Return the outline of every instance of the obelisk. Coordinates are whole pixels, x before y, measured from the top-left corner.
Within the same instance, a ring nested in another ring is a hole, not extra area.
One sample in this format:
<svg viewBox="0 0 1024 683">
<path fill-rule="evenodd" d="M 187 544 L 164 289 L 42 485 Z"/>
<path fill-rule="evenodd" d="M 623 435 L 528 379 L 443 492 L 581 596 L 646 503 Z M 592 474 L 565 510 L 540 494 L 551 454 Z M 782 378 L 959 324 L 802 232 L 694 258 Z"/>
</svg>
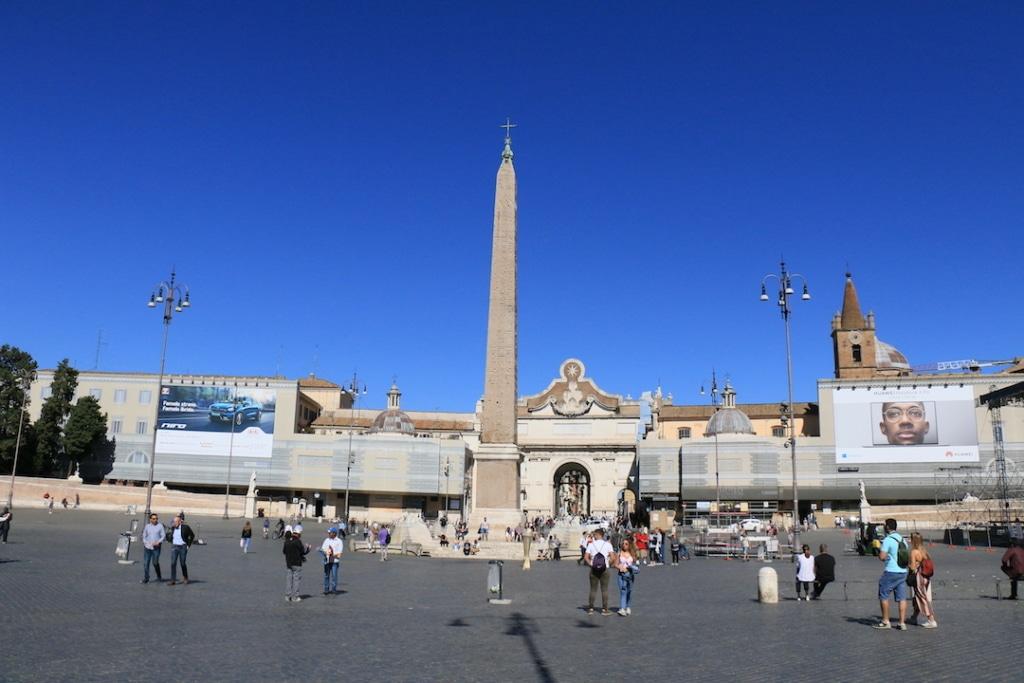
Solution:
<svg viewBox="0 0 1024 683">
<path fill-rule="evenodd" d="M 514 124 L 507 122 L 504 148 L 497 175 L 495 194 L 485 382 L 481 421 L 481 444 L 475 455 L 473 521 L 478 524 L 485 516 L 493 527 L 513 525 L 519 521 L 519 475 L 520 453 L 516 444 L 517 434 L 516 400 L 517 396 L 517 189 L 510 132 Z"/>
</svg>

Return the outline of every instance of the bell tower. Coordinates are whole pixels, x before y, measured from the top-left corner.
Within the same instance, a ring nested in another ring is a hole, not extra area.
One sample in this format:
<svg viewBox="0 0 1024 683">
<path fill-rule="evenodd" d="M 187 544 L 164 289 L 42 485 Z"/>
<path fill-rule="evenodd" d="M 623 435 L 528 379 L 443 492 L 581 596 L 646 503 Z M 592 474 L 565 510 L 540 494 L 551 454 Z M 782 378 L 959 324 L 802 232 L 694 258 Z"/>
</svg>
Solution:
<svg viewBox="0 0 1024 683">
<path fill-rule="evenodd" d="M 875 377 L 878 373 L 877 348 L 874 314 L 869 312 L 866 318 L 862 314 L 856 289 L 852 280 L 852 275 L 848 272 L 846 276 L 842 310 L 834 315 L 832 322 L 832 331 L 835 377 L 842 379 L 859 379 Z"/>
</svg>

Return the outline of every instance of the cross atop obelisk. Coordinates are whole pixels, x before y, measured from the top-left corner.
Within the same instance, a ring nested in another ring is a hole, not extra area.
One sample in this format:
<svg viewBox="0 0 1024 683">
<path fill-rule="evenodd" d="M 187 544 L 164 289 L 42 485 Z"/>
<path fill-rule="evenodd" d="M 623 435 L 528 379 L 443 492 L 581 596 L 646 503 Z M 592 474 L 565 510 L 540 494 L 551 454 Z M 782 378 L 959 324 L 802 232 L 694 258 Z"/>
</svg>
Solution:
<svg viewBox="0 0 1024 683">
<path fill-rule="evenodd" d="M 511 161 L 513 154 L 511 147 L 511 129 L 518 126 L 515 124 L 511 123 L 510 117 L 506 117 L 506 123 L 498 126 L 505 129 L 504 149 L 502 154 L 502 158 Z"/>
<path fill-rule="evenodd" d="M 511 149 L 511 129 L 516 126 L 509 118 L 501 127 L 505 129 L 505 146 L 497 174 L 494 209 L 485 380 L 481 419 L 481 444 L 475 455 L 473 488 L 474 498 L 474 516 L 487 517 L 492 524 L 515 525 L 519 520 L 519 451 L 517 446 L 516 411 L 517 389 L 517 184 Z"/>
</svg>

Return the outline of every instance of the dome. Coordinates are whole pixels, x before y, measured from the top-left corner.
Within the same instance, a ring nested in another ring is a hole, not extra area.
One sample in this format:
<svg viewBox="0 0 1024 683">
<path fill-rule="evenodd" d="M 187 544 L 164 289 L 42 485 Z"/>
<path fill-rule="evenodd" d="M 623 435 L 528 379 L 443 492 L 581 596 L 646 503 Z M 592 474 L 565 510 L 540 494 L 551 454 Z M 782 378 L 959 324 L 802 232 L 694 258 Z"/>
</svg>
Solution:
<svg viewBox="0 0 1024 683">
<path fill-rule="evenodd" d="M 755 434 L 752 424 L 748 416 L 741 410 L 736 407 L 736 393 L 728 379 L 723 394 L 724 405 L 711 416 L 705 429 L 705 436 L 711 436 L 727 434 Z"/>
<path fill-rule="evenodd" d="M 726 434 L 756 434 L 749 418 L 742 410 L 732 407 L 726 407 L 715 412 L 708 421 L 705 431 L 705 436 L 712 436 Z"/>
<path fill-rule="evenodd" d="M 377 415 L 369 429 L 369 433 L 394 433 L 410 435 L 415 435 L 415 425 L 409 416 L 400 409 L 400 401 L 401 393 L 394 381 L 388 393 L 388 408 Z"/>
<path fill-rule="evenodd" d="M 411 435 L 415 435 L 415 425 L 409 416 L 403 411 L 399 409 L 388 409 L 378 414 L 374 420 L 369 430 L 370 433 L 397 433 Z"/>
<path fill-rule="evenodd" d="M 909 371 L 911 369 L 907 358 L 897 349 L 891 345 L 879 339 L 876 339 L 876 364 L 878 369 L 896 369 Z"/>
</svg>

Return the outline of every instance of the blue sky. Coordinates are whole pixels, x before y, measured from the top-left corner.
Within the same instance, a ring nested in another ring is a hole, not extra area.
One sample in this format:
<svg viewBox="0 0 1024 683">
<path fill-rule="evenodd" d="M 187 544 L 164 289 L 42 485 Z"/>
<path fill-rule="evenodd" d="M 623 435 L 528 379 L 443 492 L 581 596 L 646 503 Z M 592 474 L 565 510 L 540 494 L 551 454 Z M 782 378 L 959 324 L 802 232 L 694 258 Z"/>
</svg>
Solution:
<svg viewBox="0 0 1024 683">
<path fill-rule="evenodd" d="M 194 373 L 320 375 L 342 382 L 356 369 L 371 391 L 367 405 L 383 405 L 392 374 L 398 376 L 405 408 L 470 410 L 482 392 L 493 192 L 505 115 L 512 116 L 519 188 L 520 394 L 540 392 L 566 357 L 579 357 L 603 389 L 635 396 L 659 383 L 680 402 L 692 402 L 713 368 L 732 377 L 741 401 L 775 401 L 785 396 L 784 335 L 775 305 L 758 302 L 760 278 L 776 270 L 780 255 L 809 280 L 813 301 L 795 304 L 793 330 L 797 398 L 813 401 L 816 378 L 832 374 L 830 319 L 840 304 L 844 270 L 852 269 L 865 309 L 875 310 L 880 337 L 902 349 L 914 363 L 964 358 L 1006 358 L 1024 353 L 1021 223 L 1024 180 L 1024 7 L 1018 3 L 650 3 L 643 9 L 600 3 L 65 3 L 5 2 L 0 7 L 0 221 L 5 254 L 0 274 L 0 342 L 18 344 L 49 368 L 66 355 L 82 369 L 94 366 L 98 330 L 104 330 L 99 369 L 157 371 L 161 324 L 144 302 L 173 264 L 191 289 L 195 307 L 172 323 L 167 369 Z"/>
</svg>

